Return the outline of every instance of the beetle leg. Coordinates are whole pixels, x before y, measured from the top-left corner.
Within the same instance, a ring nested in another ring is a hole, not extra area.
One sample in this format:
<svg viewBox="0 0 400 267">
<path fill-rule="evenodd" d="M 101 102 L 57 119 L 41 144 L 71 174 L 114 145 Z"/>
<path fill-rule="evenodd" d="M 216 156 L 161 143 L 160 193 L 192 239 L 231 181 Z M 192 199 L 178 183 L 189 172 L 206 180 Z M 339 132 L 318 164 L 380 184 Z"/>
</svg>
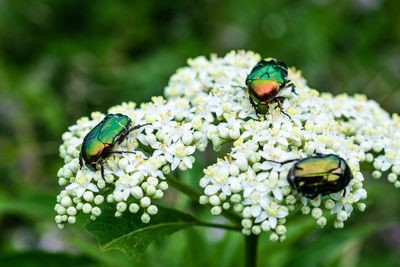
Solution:
<svg viewBox="0 0 400 267">
<path fill-rule="evenodd" d="M 287 113 L 283 111 L 282 102 L 284 99 L 284 97 L 275 97 L 271 102 L 271 103 L 276 102 L 277 102 L 281 112 L 282 113 L 288 117 L 290 120 L 291 118 L 291 116 L 287 114 Z"/>
<path fill-rule="evenodd" d="M 257 116 L 260 117 L 258 111 L 257 110 L 257 106 L 253 99 L 252 98 L 250 94 L 249 95 L 249 100 L 251 104 L 255 110 Z"/>
<path fill-rule="evenodd" d="M 101 169 L 101 173 L 103 180 L 104 178 L 104 164 L 102 160 L 99 162 Z"/>
<path fill-rule="evenodd" d="M 281 109 L 281 112 L 285 115 L 291 120 L 291 116 L 289 115 Z"/>
<path fill-rule="evenodd" d="M 83 166 L 83 162 L 82 153 L 80 153 L 79 158 L 80 168 L 81 170 Z"/>
<path fill-rule="evenodd" d="M 296 87 L 293 82 L 291 82 L 287 84 L 287 87 L 290 87 L 293 94 L 298 95 L 295 89 Z"/>
</svg>

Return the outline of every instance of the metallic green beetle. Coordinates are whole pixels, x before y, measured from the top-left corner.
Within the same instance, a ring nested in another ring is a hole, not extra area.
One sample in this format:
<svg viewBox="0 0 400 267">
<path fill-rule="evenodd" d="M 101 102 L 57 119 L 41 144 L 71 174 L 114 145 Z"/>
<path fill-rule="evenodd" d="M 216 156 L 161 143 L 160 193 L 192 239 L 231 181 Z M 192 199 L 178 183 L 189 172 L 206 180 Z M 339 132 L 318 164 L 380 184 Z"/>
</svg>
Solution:
<svg viewBox="0 0 400 267">
<path fill-rule="evenodd" d="M 288 160 L 283 162 L 279 162 L 268 160 L 276 163 L 285 164 L 296 161 L 289 171 L 287 179 L 291 186 L 300 193 L 307 197 L 312 199 L 319 195 L 325 195 L 343 190 L 349 183 L 353 176 L 349 166 L 344 159 L 336 155 L 332 154 L 323 155 L 319 154 L 319 155 L 308 157 L 309 158 Z"/>
<path fill-rule="evenodd" d="M 268 113 L 269 109 L 269 104 L 272 103 L 277 102 L 281 112 L 290 118 L 290 116 L 282 110 L 282 102 L 285 98 L 281 96 L 276 97 L 280 90 L 286 87 L 291 87 L 293 93 L 297 94 L 294 90 L 295 86 L 288 78 L 288 72 L 286 64 L 283 62 L 278 62 L 273 59 L 267 61 L 263 60 L 256 64 L 246 79 L 246 83 L 249 94 L 249 99 L 256 112 L 257 115 L 261 114 L 264 115 Z"/>
<path fill-rule="evenodd" d="M 101 174 L 104 179 L 104 165 L 103 160 L 112 154 L 117 153 L 133 153 L 126 151 L 116 151 L 112 150 L 115 145 L 121 143 L 131 131 L 143 126 L 145 125 L 136 126 L 131 128 L 132 121 L 128 116 L 121 114 L 109 114 L 104 117 L 102 121 L 95 126 L 84 138 L 81 148 L 79 159 L 81 169 L 83 166 L 83 162 L 91 171 L 96 171 L 98 163 L 101 168 Z"/>
</svg>

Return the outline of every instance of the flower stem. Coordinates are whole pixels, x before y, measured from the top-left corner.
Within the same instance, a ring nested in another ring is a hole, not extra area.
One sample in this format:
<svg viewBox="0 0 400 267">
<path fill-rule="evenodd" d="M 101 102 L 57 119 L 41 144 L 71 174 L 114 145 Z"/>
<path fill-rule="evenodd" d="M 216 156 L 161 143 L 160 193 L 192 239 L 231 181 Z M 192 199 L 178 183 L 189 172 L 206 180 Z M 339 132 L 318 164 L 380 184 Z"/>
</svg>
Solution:
<svg viewBox="0 0 400 267">
<path fill-rule="evenodd" d="M 198 202 L 200 197 L 202 195 L 201 193 L 190 186 L 181 182 L 180 180 L 175 177 L 171 175 L 165 175 L 168 184 L 177 190 L 187 195 L 192 199 Z M 231 211 L 223 210 L 221 214 L 223 216 L 232 222 L 236 225 L 240 225 L 241 221 L 240 217 L 235 214 Z"/>
<path fill-rule="evenodd" d="M 193 188 L 183 183 L 178 179 L 175 177 L 171 175 L 165 175 L 167 181 L 169 185 L 170 185 L 177 190 L 187 195 L 192 199 L 198 201 L 201 194 Z"/>
<path fill-rule="evenodd" d="M 200 222 L 196 225 L 202 226 L 215 228 L 219 228 L 227 230 L 240 231 L 240 228 L 239 228 L 235 226 L 227 225 L 223 224 L 211 223 L 199 221 Z"/>
<path fill-rule="evenodd" d="M 257 247 L 258 235 L 254 235 L 252 234 L 250 235 L 245 237 L 245 267 L 254 267 L 256 266 L 257 258 Z"/>
</svg>

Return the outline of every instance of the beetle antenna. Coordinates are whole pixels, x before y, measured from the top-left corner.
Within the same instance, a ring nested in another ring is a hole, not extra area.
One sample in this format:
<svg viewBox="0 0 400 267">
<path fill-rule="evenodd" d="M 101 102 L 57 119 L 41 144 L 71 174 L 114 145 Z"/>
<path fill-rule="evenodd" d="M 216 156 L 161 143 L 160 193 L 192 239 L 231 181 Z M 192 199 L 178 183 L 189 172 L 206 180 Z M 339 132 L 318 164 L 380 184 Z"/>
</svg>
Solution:
<svg viewBox="0 0 400 267">
<path fill-rule="evenodd" d="M 130 132 L 132 131 L 140 128 L 148 125 L 152 125 L 149 123 L 145 123 L 147 124 L 137 125 L 129 129 L 129 133 Z"/>
<path fill-rule="evenodd" d="M 80 151 L 79 159 L 80 169 L 82 169 L 83 165 L 82 151 L 81 153 Z"/>
<path fill-rule="evenodd" d="M 248 89 L 247 88 L 239 85 L 233 85 L 232 87 L 244 89 Z"/>
<path fill-rule="evenodd" d="M 114 150 L 110 151 L 110 154 L 116 154 L 131 153 L 136 153 L 136 151 L 117 151 Z"/>
<path fill-rule="evenodd" d="M 294 83 L 292 82 L 291 82 L 286 85 L 286 86 L 291 88 L 291 92 L 296 95 L 298 95 L 295 89 L 296 87 Z"/>
<path fill-rule="evenodd" d="M 104 162 L 102 160 L 98 163 L 100 163 L 101 171 L 101 175 L 104 180 Z"/>
<path fill-rule="evenodd" d="M 297 161 L 300 159 L 292 159 L 280 162 L 278 161 L 270 160 L 266 159 L 265 161 L 267 161 L 283 165 L 291 162 Z"/>
<path fill-rule="evenodd" d="M 281 109 L 281 113 L 283 113 L 285 115 L 291 120 L 291 116 L 286 113 L 286 112 Z"/>
</svg>

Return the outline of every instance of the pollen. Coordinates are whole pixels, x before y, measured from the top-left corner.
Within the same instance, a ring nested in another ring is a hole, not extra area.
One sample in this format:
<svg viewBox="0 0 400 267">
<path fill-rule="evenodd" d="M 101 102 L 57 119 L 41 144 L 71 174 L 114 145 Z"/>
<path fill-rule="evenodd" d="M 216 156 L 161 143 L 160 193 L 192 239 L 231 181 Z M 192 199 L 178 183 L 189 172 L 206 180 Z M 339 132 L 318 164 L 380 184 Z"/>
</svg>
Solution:
<svg viewBox="0 0 400 267">
<path fill-rule="evenodd" d="M 213 176 L 215 172 L 215 170 L 213 166 L 209 166 L 209 167 L 203 170 L 203 171 L 205 174 L 205 175 L 209 176 Z"/>
<path fill-rule="evenodd" d="M 217 174 L 213 176 L 213 180 L 217 183 L 219 184 L 224 182 L 228 177 L 227 173 L 223 172 L 218 172 Z"/>
<path fill-rule="evenodd" d="M 170 86 L 169 89 L 169 96 L 174 97 L 178 96 L 179 91 L 177 87 L 175 86 Z"/>
<path fill-rule="evenodd" d="M 176 148 L 176 154 L 177 156 L 182 158 L 187 156 L 189 153 L 189 152 L 185 146 L 181 144 L 178 144 Z"/>
<path fill-rule="evenodd" d="M 81 175 L 77 176 L 75 182 L 79 184 L 81 186 L 82 186 L 86 185 L 89 180 L 89 179 L 85 174 L 81 173 Z"/>
<path fill-rule="evenodd" d="M 278 184 L 279 179 L 278 178 L 277 176 L 272 175 L 270 176 L 269 176 L 268 180 L 270 183 L 269 182 L 268 187 L 272 189 L 276 187 Z"/>
<path fill-rule="evenodd" d="M 201 128 L 203 124 L 203 123 L 201 119 L 196 119 L 192 121 L 192 124 L 193 122 L 192 127 L 196 130 L 202 129 Z"/>
<path fill-rule="evenodd" d="M 87 117 L 83 117 L 79 119 L 78 118 L 77 123 L 79 125 L 81 125 L 89 121 L 89 118 Z"/>
<path fill-rule="evenodd" d="M 158 169 L 161 168 L 162 165 L 160 160 L 156 157 L 150 157 L 148 160 L 149 163 L 153 166 Z"/>
<path fill-rule="evenodd" d="M 277 203 L 275 202 L 271 202 L 268 206 L 268 203 L 265 207 L 266 212 L 270 215 L 272 216 L 276 216 L 278 215 L 279 207 Z"/>
<path fill-rule="evenodd" d="M 290 107 L 286 109 L 286 113 L 287 113 L 292 116 L 297 115 L 299 113 L 299 109 L 292 107 Z"/>
<path fill-rule="evenodd" d="M 152 123 L 156 122 L 156 117 L 154 115 L 146 114 L 145 117 L 146 122 L 148 123 Z"/>
</svg>

